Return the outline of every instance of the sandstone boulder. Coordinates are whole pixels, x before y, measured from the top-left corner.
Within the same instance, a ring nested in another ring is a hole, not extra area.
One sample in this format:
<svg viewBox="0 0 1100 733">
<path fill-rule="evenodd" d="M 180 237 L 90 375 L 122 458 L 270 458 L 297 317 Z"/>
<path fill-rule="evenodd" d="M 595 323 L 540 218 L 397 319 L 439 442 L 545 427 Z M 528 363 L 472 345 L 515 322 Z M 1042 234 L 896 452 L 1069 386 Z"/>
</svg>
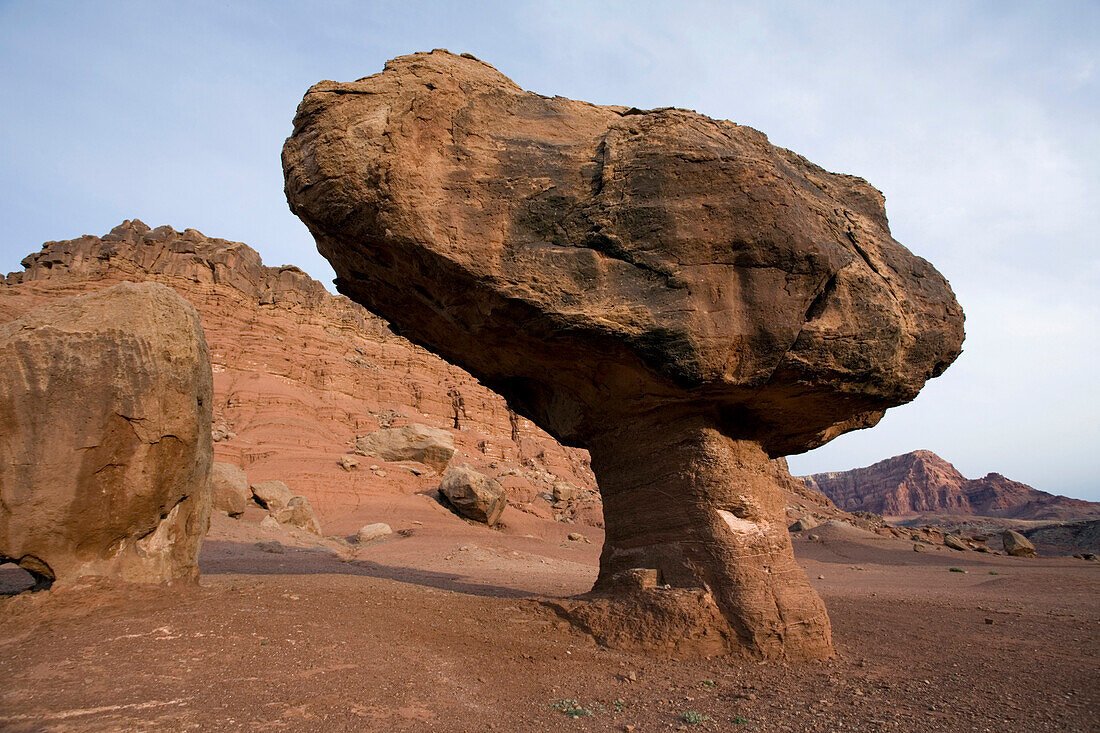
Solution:
<svg viewBox="0 0 1100 733">
<path fill-rule="evenodd" d="M 971 549 L 962 538 L 952 534 L 944 534 L 944 545 L 950 549 L 958 551 L 967 551 Z"/>
<path fill-rule="evenodd" d="M 818 526 L 818 523 L 811 517 L 804 517 L 791 524 L 788 528 L 790 532 L 803 532 L 814 528 Z"/>
<path fill-rule="evenodd" d="M 237 466 L 221 462 L 213 462 L 211 473 L 212 501 L 214 510 L 226 512 L 229 516 L 238 516 L 244 512 L 253 496 L 245 472 Z"/>
<path fill-rule="evenodd" d="M 576 488 L 567 482 L 560 481 L 553 483 L 552 490 L 552 495 L 554 502 L 567 502 L 576 496 Z"/>
<path fill-rule="evenodd" d="M 495 525 L 506 505 L 506 494 L 498 482 L 477 472 L 465 465 L 456 465 L 447 470 L 438 488 L 441 494 L 460 515 L 491 526 Z"/>
<path fill-rule="evenodd" d="M 295 495 L 282 481 L 269 480 L 251 486 L 251 492 L 257 504 L 273 513 L 287 507 Z"/>
<path fill-rule="evenodd" d="M 588 448 L 604 503 L 606 541 L 594 595 L 636 604 L 644 621 L 648 602 L 620 592 L 612 579 L 625 569 L 656 569 L 681 603 L 715 603 L 714 613 L 683 615 L 724 619 L 730 649 L 768 656 L 822 657 L 833 651 L 825 607 L 795 562 L 784 517 L 783 489 L 792 478 L 774 458 L 814 448 L 849 430 L 875 425 L 887 408 L 909 401 L 961 353 L 963 314 L 943 276 L 891 238 L 881 193 L 860 178 L 830 173 L 789 151 L 773 146 L 756 130 L 681 110 L 607 107 L 526 92 L 484 62 L 439 51 L 396 58 L 380 73 L 351 83 L 321 82 L 307 91 L 282 154 L 287 198 L 335 269 L 337 289 L 393 322 L 402 334 L 462 366 L 506 397 L 512 407 L 567 444 Z M 601 601 L 599 613 L 584 615 L 586 627 L 630 612 Z"/>
<path fill-rule="evenodd" d="M 1005 530 L 1002 534 L 1002 542 L 1006 553 L 1013 556 L 1024 557 L 1032 557 L 1036 556 L 1036 549 L 1032 542 L 1019 532 L 1012 530 Z"/>
<path fill-rule="evenodd" d="M 209 522 L 210 494 L 212 376 L 208 350 L 196 312 L 183 299 L 163 285 L 126 283 L 90 295 L 57 301 L 0 326 L 0 562 L 15 561 L 45 582 L 98 574 L 140 583 L 197 579 L 197 555 Z"/>
<path fill-rule="evenodd" d="M 298 528 L 318 535 L 322 534 L 321 526 L 308 499 L 301 496 L 293 496 L 288 502 L 286 506 L 273 512 L 272 516 L 281 524 L 288 524 Z"/>
<path fill-rule="evenodd" d="M 427 465 L 440 472 L 444 470 L 454 453 L 454 440 L 452 434 L 445 430 L 420 424 L 410 424 L 402 427 L 382 429 L 356 439 L 356 451 L 361 454 L 375 457 L 385 461 L 416 461 Z"/>
<path fill-rule="evenodd" d="M 387 523 L 374 523 L 361 527 L 358 531 L 356 537 L 356 541 L 361 544 L 366 543 L 378 538 L 392 534 L 392 529 Z"/>
</svg>

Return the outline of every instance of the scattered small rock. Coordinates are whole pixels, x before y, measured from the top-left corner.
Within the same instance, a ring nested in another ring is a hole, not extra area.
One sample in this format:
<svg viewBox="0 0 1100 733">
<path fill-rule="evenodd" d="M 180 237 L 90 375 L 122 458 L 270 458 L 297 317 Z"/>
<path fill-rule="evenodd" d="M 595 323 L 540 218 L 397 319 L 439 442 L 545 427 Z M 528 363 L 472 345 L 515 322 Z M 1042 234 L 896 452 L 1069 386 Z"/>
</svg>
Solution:
<svg viewBox="0 0 1100 733">
<path fill-rule="evenodd" d="M 568 539 L 569 541 L 590 543 L 590 540 L 582 534 L 573 532 L 568 535 Z"/>
<path fill-rule="evenodd" d="M 789 532 L 801 532 L 816 528 L 818 524 L 812 517 L 803 517 L 789 526 Z"/>
<path fill-rule="evenodd" d="M 268 515 L 262 519 L 259 526 L 262 530 L 269 531 L 280 531 L 282 528 L 279 522 L 275 518 L 274 516 Z"/>
<path fill-rule="evenodd" d="M 339 465 L 346 471 L 351 471 L 357 468 L 360 464 L 359 459 L 349 455 L 343 455 L 339 461 Z"/>
<path fill-rule="evenodd" d="M 554 483 L 552 489 L 552 498 L 554 502 L 566 502 L 574 498 L 577 489 L 567 482 L 560 481 Z"/>
<path fill-rule="evenodd" d="M 953 534 L 944 534 L 944 545 L 949 548 L 958 551 L 967 551 L 970 549 L 963 539 Z"/>
<path fill-rule="evenodd" d="M 819 542 L 821 539 L 819 535 L 815 534 L 812 534 L 808 535 L 808 540 L 814 542 Z"/>
<path fill-rule="evenodd" d="M 356 540 L 358 543 L 363 544 L 375 539 L 391 534 L 392 530 L 388 524 L 384 523 L 373 523 L 362 527 L 357 531 Z"/>
</svg>

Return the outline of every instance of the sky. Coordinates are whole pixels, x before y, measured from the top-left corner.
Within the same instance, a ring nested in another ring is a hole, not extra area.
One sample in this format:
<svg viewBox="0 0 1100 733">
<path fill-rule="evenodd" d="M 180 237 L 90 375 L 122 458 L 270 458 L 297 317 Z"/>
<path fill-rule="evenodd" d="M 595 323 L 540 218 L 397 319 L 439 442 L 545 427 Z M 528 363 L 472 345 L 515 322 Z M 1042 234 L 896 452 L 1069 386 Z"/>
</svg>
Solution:
<svg viewBox="0 0 1100 733">
<path fill-rule="evenodd" d="M 754 127 L 827 169 L 862 176 L 885 193 L 893 236 L 947 275 L 967 315 L 964 355 L 911 404 L 891 410 L 876 428 L 850 433 L 790 461 L 793 473 L 845 470 L 916 449 L 932 449 L 972 478 L 994 471 L 1054 493 L 1100 500 L 1100 147 L 1100 2 L 940 2 L 642 2 L 360 2 L 329 0 L 306 2 L 65 2 L 0 0 L 0 272 L 20 270 L 19 261 L 46 241 L 106 233 L 127 217 L 249 243 L 269 265 L 295 264 L 329 285 L 334 274 L 285 202 L 279 154 L 297 105 L 308 86 L 322 79 L 346 81 L 377 73 L 389 57 L 435 48 L 474 53 L 532 92 L 642 108 L 677 106 Z"/>
</svg>

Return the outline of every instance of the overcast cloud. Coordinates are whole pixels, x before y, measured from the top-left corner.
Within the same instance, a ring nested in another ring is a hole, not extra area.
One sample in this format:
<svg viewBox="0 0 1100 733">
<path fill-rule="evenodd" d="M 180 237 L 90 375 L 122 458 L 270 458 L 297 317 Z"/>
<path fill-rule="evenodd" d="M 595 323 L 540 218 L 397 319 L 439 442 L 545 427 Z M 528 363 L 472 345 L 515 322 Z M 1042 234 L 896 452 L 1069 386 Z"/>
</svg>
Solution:
<svg viewBox="0 0 1100 733">
<path fill-rule="evenodd" d="M 247 242 L 270 264 L 295 263 L 328 284 L 333 275 L 283 198 L 279 151 L 303 91 L 319 79 L 350 80 L 377 72 L 390 56 L 437 47 L 472 52 L 530 90 L 610 104 L 685 107 L 759 128 L 776 144 L 793 149 L 830 170 L 861 175 L 885 192 L 893 235 L 948 276 L 968 316 L 965 354 L 911 405 L 892 410 L 877 428 L 849 434 L 790 462 L 796 473 L 846 469 L 918 448 L 931 448 L 971 477 L 994 470 L 1049 491 L 1100 500 L 1097 476 L 1100 259 L 1100 2 L 646 3 L 642 2 L 494 3 L 332 2 L 305 3 L 0 2 L 0 153 L 5 173 L 0 187 L 0 271 L 11 271 L 44 241 L 106 232 L 127 217 Z"/>
</svg>

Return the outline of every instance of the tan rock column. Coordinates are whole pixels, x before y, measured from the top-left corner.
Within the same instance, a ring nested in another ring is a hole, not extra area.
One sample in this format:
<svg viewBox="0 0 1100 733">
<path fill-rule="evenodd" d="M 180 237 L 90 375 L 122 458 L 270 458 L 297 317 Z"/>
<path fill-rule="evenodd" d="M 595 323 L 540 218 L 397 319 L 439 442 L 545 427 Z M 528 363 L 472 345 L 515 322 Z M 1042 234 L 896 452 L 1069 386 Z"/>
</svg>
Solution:
<svg viewBox="0 0 1100 733">
<path fill-rule="evenodd" d="M 758 656 L 825 657 L 832 653 L 830 625 L 823 603 L 795 561 L 786 525 L 779 464 L 769 459 L 757 442 L 732 439 L 704 417 L 695 414 L 672 419 L 659 415 L 623 420 L 620 427 L 607 432 L 591 445 L 592 465 L 604 500 L 606 536 L 594 595 L 613 598 L 622 586 L 622 574 L 633 569 L 656 569 L 658 585 L 709 590 L 721 614 L 731 629 L 730 643 Z"/>
</svg>

